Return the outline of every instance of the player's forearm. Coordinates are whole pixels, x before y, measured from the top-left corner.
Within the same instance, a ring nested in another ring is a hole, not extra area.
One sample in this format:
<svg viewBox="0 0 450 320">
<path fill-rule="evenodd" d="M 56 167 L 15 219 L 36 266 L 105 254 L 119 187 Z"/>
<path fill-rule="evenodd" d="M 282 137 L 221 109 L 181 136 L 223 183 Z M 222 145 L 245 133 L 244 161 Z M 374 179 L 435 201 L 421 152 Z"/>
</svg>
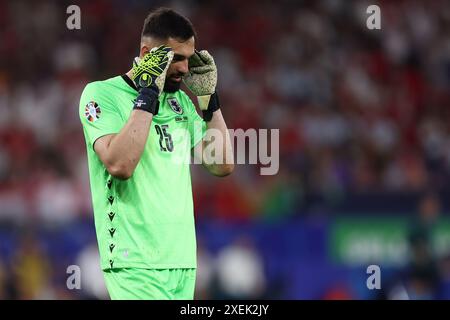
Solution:
<svg viewBox="0 0 450 320">
<path fill-rule="evenodd" d="M 140 159 L 146 144 L 153 115 L 148 112 L 140 110 L 134 110 L 131 114 L 130 118 L 120 132 L 112 138 L 108 147 L 107 160 L 106 165 L 108 170 L 112 175 L 122 179 L 127 179 L 131 177 Z"/>
<path fill-rule="evenodd" d="M 229 135 L 228 129 L 220 109 L 213 113 L 211 120 L 207 124 L 207 129 L 213 129 L 220 133 L 221 139 L 219 139 L 207 142 L 207 145 L 211 143 L 216 144 L 214 147 L 215 152 L 219 152 L 219 156 L 214 158 L 219 160 L 213 161 L 209 159 L 207 153 L 203 152 L 203 162 L 209 172 L 217 176 L 225 176 L 231 174 L 234 169 L 234 159 L 230 136 Z"/>
</svg>

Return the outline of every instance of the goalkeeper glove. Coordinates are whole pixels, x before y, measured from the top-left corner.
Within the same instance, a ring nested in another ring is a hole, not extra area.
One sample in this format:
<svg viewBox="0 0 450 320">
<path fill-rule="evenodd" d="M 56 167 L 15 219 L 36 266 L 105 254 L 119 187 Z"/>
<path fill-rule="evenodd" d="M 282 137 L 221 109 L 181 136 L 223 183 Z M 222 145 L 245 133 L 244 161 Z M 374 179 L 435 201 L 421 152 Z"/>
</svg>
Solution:
<svg viewBox="0 0 450 320">
<path fill-rule="evenodd" d="M 170 47 L 161 46 L 156 48 L 152 48 L 142 59 L 136 58 L 133 63 L 132 74 L 133 72 L 132 79 L 136 86 L 139 92 L 139 94 L 135 101 L 133 109 L 145 110 L 155 115 L 158 113 L 159 107 L 159 102 L 158 98 L 163 89 L 168 68 L 173 58 L 174 53 L 172 52 Z"/>
<path fill-rule="evenodd" d="M 211 55 L 206 50 L 198 51 L 196 49 L 194 55 L 189 58 L 189 73 L 183 77 L 183 81 L 187 87 L 193 94 L 197 96 L 199 106 L 203 113 L 204 120 L 209 121 L 211 120 L 213 112 L 219 109 L 219 101 L 216 89 L 217 81 L 217 68 Z"/>
</svg>

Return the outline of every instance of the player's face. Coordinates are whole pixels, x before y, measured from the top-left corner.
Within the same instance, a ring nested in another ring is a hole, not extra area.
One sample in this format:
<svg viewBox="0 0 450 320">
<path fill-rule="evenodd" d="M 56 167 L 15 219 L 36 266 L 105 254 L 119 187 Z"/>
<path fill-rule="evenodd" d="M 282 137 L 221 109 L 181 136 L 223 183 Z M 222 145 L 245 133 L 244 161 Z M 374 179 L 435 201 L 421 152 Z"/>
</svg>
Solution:
<svg viewBox="0 0 450 320">
<path fill-rule="evenodd" d="M 167 45 L 171 47 L 174 53 L 174 57 L 171 64 L 168 69 L 165 82 L 164 91 L 169 92 L 174 92 L 179 90 L 183 76 L 189 72 L 188 63 L 188 59 L 194 54 L 195 42 L 193 37 L 188 40 L 184 42 L 179 42 L 176 40 L 171 38 L 167 41 Z"/>
<path fill-rule="evenodd" d="M 151 41 L 146 45 L 149 49 L 163 44 L 171 47 L 174 53 L 174 57 L 171 64 L 168 69 L 166 76 L 165 86 L 164 84 L 164 92 L 175 92 L 179 90 L 182 81 L 182 77 L 188 72 L 188 59 L 194 54 L 195 42 L 194 37 L 192 37 L 186 41 L 181 42 L 173 38 L 170 38 L 163 42 L 157 41 Z"/>
</svg>

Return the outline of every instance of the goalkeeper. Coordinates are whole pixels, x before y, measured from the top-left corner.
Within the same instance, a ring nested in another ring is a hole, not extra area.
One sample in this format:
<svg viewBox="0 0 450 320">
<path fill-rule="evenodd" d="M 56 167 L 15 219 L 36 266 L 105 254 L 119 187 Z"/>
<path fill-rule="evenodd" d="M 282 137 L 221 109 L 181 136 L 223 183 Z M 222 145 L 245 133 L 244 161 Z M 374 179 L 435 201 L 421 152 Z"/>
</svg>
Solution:
<svg viewBox="0 0 450 320">
<path fill-rule="evenodd" d="M 150 13 L 146 19 L 142 31 L 139 57 L 134 59 L 132 68 L 128 73 L 105 80 L 88 83 L 81 96 L 79 113 L 85 137 L 96 232 L 106 286 L 112 299 L 193 299 L 196 275 L 196 244 L 190 171 L 188 162 L 181 160 L 193 156 L 201 160 L 204 167 L 215 176 L 225 176 L 233 172 L 233 164 L 225 159 L 232 159 L 231 144 L 226 125 L 221 113 L 218 95 L 216 91 L 217 71 L 213 58 L 208 52 L 195 50 L 195 32 L 191 22 L 171 9 L 161 8 Z M 203 117 L 198 114 L 192 101 L 180 88 L 182 80 L 197 98 Z M 222 160 L 214 162 L 208 159 L 204 150 L 209 143 L 215 143 L 216 159 L 219 154 Z M 211 142 L 205 136 L 207 128 L 213 128 L 222 134 L 223 139 Z"/>
</svg>

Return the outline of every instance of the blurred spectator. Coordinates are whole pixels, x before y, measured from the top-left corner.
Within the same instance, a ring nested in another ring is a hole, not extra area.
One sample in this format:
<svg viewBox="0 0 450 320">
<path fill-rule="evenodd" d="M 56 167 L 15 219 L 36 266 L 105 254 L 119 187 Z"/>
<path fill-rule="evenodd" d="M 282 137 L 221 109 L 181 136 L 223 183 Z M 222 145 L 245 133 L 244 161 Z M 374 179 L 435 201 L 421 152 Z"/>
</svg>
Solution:
<svg viewBox="0 0 450 320">
<path fill-rule="evenodd" d="M 324 300 L 350 300 L 355 299 L 355 295 L 353 295 L 347 284 L 341 283 L 335 285 L 328 288 L 326 292 L 322 298 Z"/>
<path fill-rule="evenodd" d="M 1 259 L 0 262 L 0 300 L 8 299 L 7 292 L 6 293 L 7 287 L 7 280 L 6 278 L 7 276 L 5 268 L 3 265 L 3 261 Z"/>
<path fill-rule="evenodd" d="M 427 263 L 435 258 L 432 245 L 432 232 L 438 221 L 440 215 L 441 209 L 440 201 L 437 195 L 429 193 L 422 198 L 418 206 L 418 214 L 411 228 L 411 231 L 409 235 L 410 246 L 412 251 L 412 264 L 417 265 L 422 265 Z"/>
<path fill-rule="evenodd" d="M 49 264 L 49 260 L 36 242 L 35 237 L 32 233 L 26 233 L 22 239 L 13 259 L 12 266 L 13 277 L 15 280 L 17 295 L 16 299 L 50 299 L 55 298 L 53 289 L 50 284 L 51 282 L 51 267 Z"/>
<path fill-rule="evenodd" d="M 450 254 L 448 254 L 441 258 L 439 265 L 442 284 L 441 282 L 441 285 L 438 298 L 446 300 L 450 300 Z"/>
<path fill-rule="evenodd" d="M 415 300 L 426 300 L 437 299 L 441 294 L 442 287 L 441 272 L 439 268 L 439 262 L 433 246 L 433 231 L 437 224 L 441 211 L 440 199 L 436 194 L 429 192 L 424 195 L 418 204 L 417 215 L 410 225 L 408 236 L 410 259 L 405 267 L 395 278 L 390 280 L 390 284 L 386 290 L 384 298 L 395 300 L 404 300 L 408 299 Z"/>
<path fill-rule="evenodd" d="M 79 254 L 77 258 L 76 263 L 80 268 L 81 274 L 81 285 L 82 295 L 84 299 L 109 299 L 109 295 L 107 291 L 100 265 L 100 258 L 98 250 L 97 243 L 92 243 L 84 248 Z"/>
<path fill-rule="evenodd" d="M 215 271 L 213 258 L 203 244 L 201 240 L 198 240 L 197 251 L 197 273 L 195 293 L 195 299 L 201 300 L 205 300 L 213 298 L 213 280 Z"/>
<path fill-rule="evenodd" d="M 437 299 L 438 295 L 439 286 L 439 276 L 438 271 L 433 264 L 425 266 L 414 266 L 408 275 L 406 290 L 408 295 L 409 299 L 414 300 L 430 300 Z"/>
<path fill-rule="evenodd" d="M 244 237 L 240 237 L 233 243 L 229 245 L 220 251 L 215 261 L 217 273 L 218 291 L 219 297 L 226 299 L 259 299 L 265 296 L 266 280 L 261 259 L 259 256 L 250 239 Z"/>
<path fill-rule="evenodd" d="M 439 218 L 441 208 L 439 199 L 436 195 L 429 193 L 424 196 L 421 200 L 418 207 L 418 215 L 416 223 L 412 228 L 409 237 L 410 244 L 411 260 L 408 269 L 408 282 L 407 291 L 410 299 L 433 299 L 437 297 L 439 288 L 440 275 L 437 263 L 437 258 L 433 249 L 432 236 L 432 232 Z"/>
</svg>

